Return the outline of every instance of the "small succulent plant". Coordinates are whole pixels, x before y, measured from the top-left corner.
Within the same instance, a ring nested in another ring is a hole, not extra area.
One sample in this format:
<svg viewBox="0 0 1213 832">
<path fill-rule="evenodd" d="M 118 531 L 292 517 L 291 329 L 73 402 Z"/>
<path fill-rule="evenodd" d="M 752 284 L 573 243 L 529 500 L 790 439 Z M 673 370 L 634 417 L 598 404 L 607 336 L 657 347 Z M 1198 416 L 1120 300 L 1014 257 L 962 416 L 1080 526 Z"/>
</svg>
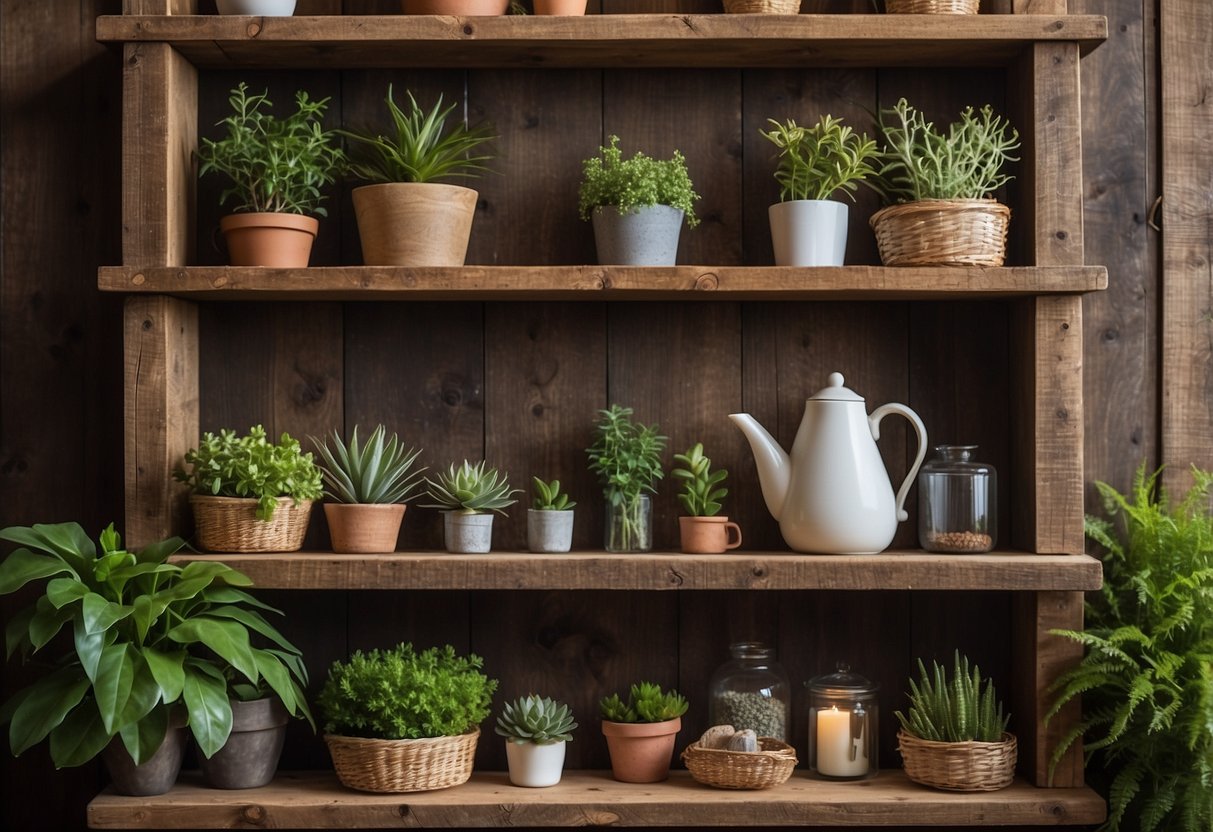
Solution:
<svg viewBox="0 0 1213 832">
<path fill-rule="evenodd" d="M 322 460 L 320 465 L 326 487 L 325 495 L 335 502 L 357 504 L 388 504 L 404 502 L 422 482 L 424 467 L 414 470 L 413 466 L 421 450 L 405 449 L 394 433 L 388 440 L 385 427 L 380 423 L 363 445 L 359 444 L 357 426 L 353 429 L 349 443 L 345 443 L 335 429 L 326 441 L 310 438 Z"/>
<path fill-rule="evenodd" d="M 922 661 L 918 660 L 920 678 L 917 683 L 911 678 L 910 708 L 907 716 L 900 711 L 894 712 L 904 730 L 921 739 L 942 742 L 998 742 L 1008 726 L 1009 715 L 1004 715 L 1002 702 L 997 700 L 992 681 L 987 678 L 983 687 L 979 668 L 957 651 L 954 656 L 954 668 L 951 679 L 943 667 L 933 661 L 933 672 L 929 674 Z"/>
<path fill-rule="evenodd" d="M 466 460 L 458 468 L 452 463 L 447 472 L 438 474 L 436 479 L 426 478 L 427 494 L 433 503 L 425 504 L 424 507 L 472 514 L 492 511 L 504 515 L 504 509 L 518 502 L 512 497 L 521 490 L 509 488 L 508 475 L 502 475 L 494 468 L 487 468 L 484 460 L 474 465 Z"/>
<path fill-rule="evenodd" d="M 544 745 L 572 741 L 572 731 L 578 727 L 568 706 L 546 697 L 529 695 L 505 704 L 496 724 L 495 733 L 519 745 L 529 743 Z"/>
<path fill-rule="evenodd" d="M 561 493 L 559 480 L 553 480 L 549 483 L 537 477 L 532 478 L 534 492 L 533 509 L 541 511 L 558 511 L 571 510 L 576 506 L 576 502 L 570 500 L 567 493 Z"/>
<path fill-rule="evenodd" d="M 699 517 L 716 516 L 722 508 L 720 501 L 728 494 L 728 489 L 718 486 L 726 479 L 728 471 L 722 469 L 711 471 L 711 459 L 704 455 L 702 443 L 697 443 L 684 453 L 675 455 L 674 459 L 686 467 L 673 469 L 670 475 L 682 481 L 683 492 L 677 496 L 689 516 Z"/>
<path fill-rule="evenodd" d="M 632 723 L 654 723 L 667 721 L 685 714 L 689 706 L 688 701 L 675 690 L 664 692 L 659 685 L 647 682 L 641 682 L 631 686 L 629 698 L 626 703 L 622 701 L 617 693 L 602 699 L 600 703 L 601 716 L 605 720 L 613 722 Z"/>
</svg>

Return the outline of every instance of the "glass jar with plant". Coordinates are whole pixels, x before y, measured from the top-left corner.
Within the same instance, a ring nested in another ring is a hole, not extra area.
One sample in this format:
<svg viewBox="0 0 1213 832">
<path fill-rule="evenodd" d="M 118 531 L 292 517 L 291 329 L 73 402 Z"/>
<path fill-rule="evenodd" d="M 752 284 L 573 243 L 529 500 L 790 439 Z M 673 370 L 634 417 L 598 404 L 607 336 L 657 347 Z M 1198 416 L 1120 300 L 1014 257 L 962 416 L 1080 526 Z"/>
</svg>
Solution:
<svg viewBox="0 0 1213 832">
<path fill-rule="evenodd" d="M 656 494 L 654 482 L 664 476 L 660 458 L 668 438 L 658 433 L 657 425 L 648 426 L 632 421 L 633 409 L 613 404 L 608 409 L 598 411 L 601 418 L 596 428 L 595 442 L 587 450 L 590 470 L 599 476 L 607 503 L 605 527 L 605 547 L 608 552 L 646 552 L 652 550 L 652 518 L 649 494 Z"/>
<path fill-rule="evenodd" d="M 721 485 L 729 474 L 725 469 L 711 470 L 711 460 L 704 453 L 702 443 L 697 443 L 683 453 L 674 455 L 674 460 L 682 465 L 671 470 L 671 476 L 681 481 L 682 492 L 677 496 L 687 514 L 679 517 L 681 545 L 683 553 L 719 553 L 739 547 L 742 541 L 740 527 L 719 514 L 722 508 L 721 501 L 729 492 Z"/>
<path fill-rule="evenodd" d="M 306 214 L 324 215 L 322 188 L 333 183 L 345 168 L 345 155 L 334 132 L 322 129 L 322 121 L 329 99 L 312 100 L 304 90 L 296 92 L 296 111 L 282 120 L 264 111 L 273 106 L 266 93 L 250 95 L 244 82 L 231 91 L 229 102 L 233 112 L 217 124 L 226 128 L 226 136 L 218 140 L 202 137 L 198 152 L 200 177 L 215 172 L 230 178 L 232 185 L 221 193 L 221 203 L 235 202 L 234 213 L 220 220 L 232 265 L 301 268 L 308 266 L 312 242 L 319 230 L 318 220 Z"/>
<path fill-rule="evenodd" d="M 565 743 L 572 741 L 572 731 L 578 727 L 568 706 L 546 697 L 530 695 L 505 704 L 496 724 L 496 733 L 505 738 L 510 781 L 515 785 L 529 787 L 545 787 L 559 783 L 565 756 Z"/>
<path fill-rule="evenodd" d="M 474 465 L 465 459 L 460 466 L 450 465 L 448 471 L 439 473 L 435 479 L 426 478 L 427 496 L 433 501 L 423 507 L 441 509 L 444 514 L 444 538 L 447 551 L 453 553 L 485 553 L 491 550 L 493 512 L 505 516 L 504 509 L 518 502 L 512 497 L 521 491 L 510 487 L 507 475 L 499 474 L 496 468 L 489 468 L 483 460 Z"/>
<path fill-rule="evenodd" d="M 681 727 L 681 717 L 689 708 L 687 700 L 675 690 L 665 691 L 657 684 L 644 681 L 631 685 L 626 703 L 617 692 L 600 700 L 603 733 L 607 740 L 614 778 L 623 782 L 645 783 L 658 782 L 667 779 L 676 736 Z"/>
<path fill-rule="evenodd" d="M 639 151 L 625 160 L 619 147 L 619 137 L 611 135 L 608 147 L 599 147 L 599 155 L 583 161 L 583 178 L 579 192 L 579 214 L 582 220 L 592 220 L 599 264 L 654 266 L 673 266 L 676 262 L 679 235 L 684 216 L 689 229 L 699 224 L 693 203 L 700 198 L 694 190 L 683 155 L 676 149 L 669 160 L 654 159 Z"/>
<path fill-rule="evenodd" d="M 538 477 L 532 477 L 534 499 L 532 507 L 528 509 L 528 548 L 533 552 L 563 553 L 571 550 L 575 502 L 569 499 L 569 494 L 561 492 L 559 480 L 547 482 Z"/>
</svg>

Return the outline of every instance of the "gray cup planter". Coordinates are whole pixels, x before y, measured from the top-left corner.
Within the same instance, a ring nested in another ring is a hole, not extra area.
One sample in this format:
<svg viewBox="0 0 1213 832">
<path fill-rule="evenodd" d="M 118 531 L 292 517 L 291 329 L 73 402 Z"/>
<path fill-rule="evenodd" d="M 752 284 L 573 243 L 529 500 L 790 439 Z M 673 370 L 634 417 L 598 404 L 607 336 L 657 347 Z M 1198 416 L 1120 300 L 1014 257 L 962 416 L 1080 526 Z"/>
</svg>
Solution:
<svg viewBox="0 0 1213 832">
<path fill-rule="evenodd" d="M 152 758 L 139 765 L 135 764 L 120 737 L 115 736 L 102 752 L 102 757 L 109 772 L 115 793 L 131 796 L 151 796 L 164 794 L 172 788 L 180 771 L 186 742 L 188 737 L 184 725 L 170 725 L 163 742 Z"/>
<path fill-rule="evenodd" d="M 494 518 L 494 514 L 469 514 L 458 511 L 446 511 L 444 515 L 444 538 L 446 550 L 451 553 L 488 553 L 491 549 L 492 523 Z"/>
<path fill-rule="evenodd" d="M 656 205 L 641 208 L 635 213 L 622 214 L 613 206 L 595 208 L 592 217 L 598 260 L 601 265 L 669 266 L 676 265 L 679 236 L 684 216 L 683 211 L 664 205 Z"/>
<path fill-rule="evenodd" d="M 544 510 L 528 509 L 527 523 L 528 537 L 528 546 L 531 552 L 544 553 L 565 553 L 571 550 L 574 515 L 574 510 Z"/>
<path fill-rule="evenodd" d="M 243 789 L 260 787 L 269 783 L 275 774 L 283 747 L 289 715 L 276 695 L 251 702 L 231 701 L 233 716 L 232 731 L 226 743 L 209 760 L 199 753 L 199 761 L 204 779 L 211 787 L 223 789 Z"/>
<path fill-rule="evenodd" d="M 776 266 L 842 266 L 844 262 L 848 228 L 848 206 L 844 203 L 831 200 L 795 200 L 773 204 L 769 208 L 769 218 Z"/>
</svg>

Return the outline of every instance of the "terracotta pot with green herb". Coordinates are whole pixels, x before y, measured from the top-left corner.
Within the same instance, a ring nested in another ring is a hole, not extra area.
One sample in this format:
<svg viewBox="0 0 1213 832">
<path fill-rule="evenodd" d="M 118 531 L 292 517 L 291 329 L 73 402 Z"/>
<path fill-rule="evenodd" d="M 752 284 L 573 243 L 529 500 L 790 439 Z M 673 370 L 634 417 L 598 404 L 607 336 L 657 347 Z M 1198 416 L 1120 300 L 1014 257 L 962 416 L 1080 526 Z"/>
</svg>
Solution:
<svg viewBox="0 0 1213 832">
<path fill-rule="evenodd" d="M 646 552 L 652 549 L 652 517 L 650 495 L 657 493 L 653 483 L 663 476 L 661 457 L 667 438 L 659 433 L 656 425 L 647 426 L 633 421 L 633 409 L 613 404 L 606 410 L 601 410 L 593 445 L 587 449 L 590 470 L 599 476 L 607 503 L 604 546 L 608 552 Z"/>
<path fill-rule="evenodd" d="M 532 478 L 534 497 L 532 507 L 528 509 L 527 521 L 528 537 L 528 548 L 533 552 L 560 553 L 571 551 L 575 502 L 569 499 L 569 494 L 561 492 L 559 480 L 547 482 L 537 477 Z"/>
<path fill-rule="evenodd" d="M 433 502 L 423 506 L 442 510 L 444 518 L 444 540 L 447 551 L 453 553 L 488 553 L 491 549 L 493 513 L 505 515 L 504 509 L 518 502 L 512 497 L 521 491 L 510 487 L 507 475 L 500 475 L 496 468 L 489 468 L 484 460 L 474 465 L 465 460 L 458 468 L 452 463 L 447 472 L 440 472 L 435 479 L 426 478 L 427 495 Z"/>
<path fill-rule="evenodd" d="M 607 740 L 614 779 L 622 782 L 641 783 L 659 782 L 668 778 L 676 736 L 681 727 L 681 717 L 688 709 L 688 701 L 675 690 L 663 691 L 659 685 L 647 682 L 632 684 L 626 704 L 616 693 L 601 700 L 602 731 Z"/>
<path fill-rule="evenodd" d="M 703 452 L 703 443 L 697 443 L 684 453 L 675 455 L 674 459 L 683 466 L 672 469 L 671 476 L 681 481 L 683 490 L 677 497 L 688 514 L 679 517 L 681 545 L 683 553 L 716 554 L 740 547 L 742 540 L 739 525 L 718 514 L 722 508 L 721 501 L 729 492 L 721 485 L 729 474 L 725 469 L 711 470 L 711 460 Z"/>
</svg>

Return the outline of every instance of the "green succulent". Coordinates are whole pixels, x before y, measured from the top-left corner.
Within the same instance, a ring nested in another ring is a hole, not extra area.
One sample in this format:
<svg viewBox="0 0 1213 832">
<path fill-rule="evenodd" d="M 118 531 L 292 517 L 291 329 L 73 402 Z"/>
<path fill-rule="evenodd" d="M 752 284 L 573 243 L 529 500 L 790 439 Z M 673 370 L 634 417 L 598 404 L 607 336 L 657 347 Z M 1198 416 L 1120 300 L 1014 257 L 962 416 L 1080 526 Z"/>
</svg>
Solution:
<svg viewBox="0 0 1213 832">
<path fill-rule="evenodd" d="M 869 161 L 879 158 L 877 143 L 865 135 L 855 134 L 851 127 L 843 125 L 841 120 L 825 114 L 813 127 L 800 127 L 793 119 L 783 123 L 768 119 L 773 129 L 759 132 L 779 149 L 779 163 L 774 176 L 781 187 L 780 200 L 827 200 L 837 191 L 842 190 L 854 201 L 858 183 L 876 172 Z"/>
<path fill-rule="evenodd" d="M 686 468 L 675 468 L 670 472 L 673 477 L 682 480 L 683 492 L 677 496 L 689 516 L 716 516 L 723 507 L 719 501 L 728 494 L 728 489 L 717 486 L 725 480 L 728 472 L 722 468 L 716 471 L 710 471 L 711 460 L 703 454 L 703 443 L 697 443 L 682 454 L 675 454 L 673 459 L 684 464 Z"/>
<path fill-rule="evenodd" d="M 969 660 L 957 651 L 954 656 L 954 671 L 950 680 L 943 668 L 933 660 L 933 671 L 930 675 L 919 658 L 920 679 L 917 683 L 911 678 L 910 708 L 908 716 L 897 710 L 895 714 L 905 731 L 921 739 L 942 742 L 996 742 L 1001 740 L 1009 721 L 1009 715 L 1004 716 L 1002 703 L 996 700 L 992 680 L 986 679 L 983 691 L 979 668 L 975 664 L 970 668 Z"/>
<path fill-rule="evenodd" d="M 495 732 L 517 744 L 530 743 L 544 745 L 572 741 L 572 731 L 578 727 L 568 706 L 548 698 L 535 695 L 529 695 L 505 704 L 496 724 Z"/>
<path fill-rule="evenodd" d="M 452 463 L 447 472 L 438 474 L 437 480 L 426 478 L 427 494 L 434 502 L 423 507 L 467 513 L 485 513 L 492 511 L 505 515 L 504 509 L 518 502 L 511 497 L 521 490 L 509 488 L 508 475 L 500 475 L 495 468 L 486 469 L 486 462 L 482 460 L 474 466 L 466 460 L 458 468 Z"/>
<path fill-rule="evenodd" d="M 560 492 L 560 484 L 558 480 L 554 480 L 548 483 L 537 477 L 532 478 L 535 495 L 533 502 L 533 509 L 543 511 L 558 511 L 571 510 L 576 506 L 576 502 L 570 500 L 568 494 Z"/>
<path fill-rule="evenodd" d="M 368 504 L 388 504 L 404 502 L 422 482 L 424 467 L 414 470 L 413 466 L 421 450 L 405 449 L 394 433 L 388 440 L 385 427 L 380 423 L 363 445 L 359 444 L 357 426 L 353 429 L 349 443 L 344 443 L 335 429 L 329 438 L 333 444 L 310 437 L 323 461 L 320 466 L 326 487 L 325 496 L 338 503 Z"/>
<path fill-rule="evenodd" d="M 626 703 L 616 693 L 604 698 L 600 702 L 601 717 L 606 721 L 628 723 L 654 723 L 667 721 L 685 714 L 689 706 L 688 701 L 675 690 L 664 692 L 659 685 L 647 681 L 631 685 L 629 697 Z"/>
</svg>

